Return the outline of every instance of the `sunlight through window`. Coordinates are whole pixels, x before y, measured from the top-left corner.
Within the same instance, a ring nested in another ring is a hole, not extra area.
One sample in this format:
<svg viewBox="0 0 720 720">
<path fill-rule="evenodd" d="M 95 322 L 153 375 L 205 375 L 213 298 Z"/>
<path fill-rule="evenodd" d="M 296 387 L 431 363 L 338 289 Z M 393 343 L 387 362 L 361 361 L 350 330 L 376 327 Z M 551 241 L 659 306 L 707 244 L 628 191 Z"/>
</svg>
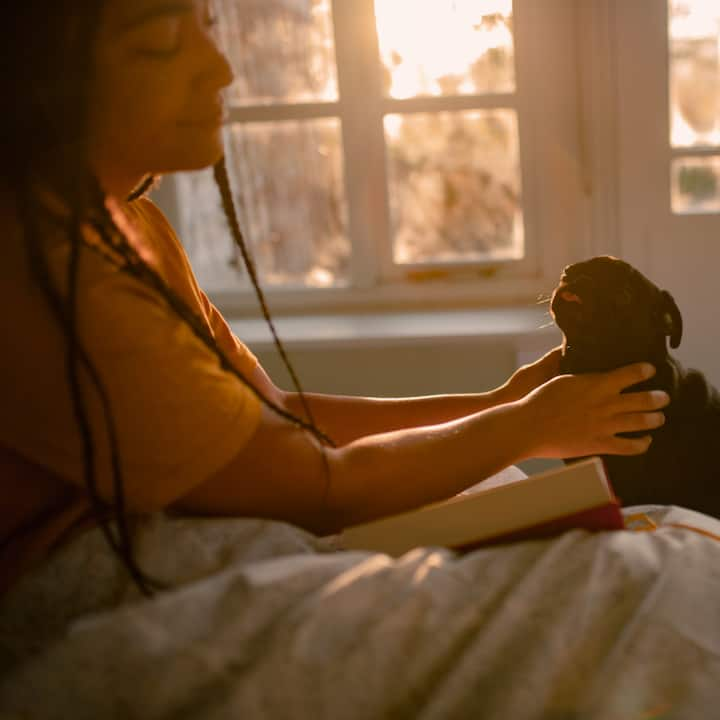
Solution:
<svg viewBox="0 0 720 720">
<path fill-rule="evenodd" d="M 714 0 L 669 0 L 670 98 L 670 140 L 675 156 L 672 163 L 671 180 L 672 206 L 674 212 L 682 214 L 717 213 L 720 209 L 720 5 Z"/>
<path fill-rule="evenodd" d="M 670 0 L 669 9 L 670 57 L 671 141 L 674 147 L 685 147 L 697 145 L 720 145 L 720 4 L 715 0 Z"/>
<path fill-rule="evenodd" d="M 477 94 L 491 92 L 513 92 L 515 85 L 513 63 L 512 0 L 452 0 L 375 0 L 375 10 L 379 43 L 384 70 L 386 95 L 395 98 L 405 98 L 422 95 Z"/>
</svg>

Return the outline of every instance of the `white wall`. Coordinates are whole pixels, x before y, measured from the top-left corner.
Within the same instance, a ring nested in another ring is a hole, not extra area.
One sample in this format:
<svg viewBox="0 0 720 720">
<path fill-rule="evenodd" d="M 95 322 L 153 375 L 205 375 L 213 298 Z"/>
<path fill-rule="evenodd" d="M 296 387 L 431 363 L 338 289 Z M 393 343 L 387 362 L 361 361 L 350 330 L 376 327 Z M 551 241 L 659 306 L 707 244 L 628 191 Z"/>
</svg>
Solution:
<svg viewBox="0 0 720 720">
<path fill-rule="evenodd" d="M 516 361 L 515 349 L 512 342 L 487 342 L 480 340 L 469 340 L 462 342 L 437 342 L 432 344 L 412 345 L 387 344 L 382 346 L 358 347 L 335 346 L 312 349 L 290 350 L 290 357 L 305 390 L 318 392 L 391 397 L 462 392 L 478 392 L 491 389 L 503 383 L 512 372 Z M 254 348 L 262 365 L 276 382 L 287 389 L 291 388 L 289 378 L 276 352 L 264 346 Z"/>
</svg>

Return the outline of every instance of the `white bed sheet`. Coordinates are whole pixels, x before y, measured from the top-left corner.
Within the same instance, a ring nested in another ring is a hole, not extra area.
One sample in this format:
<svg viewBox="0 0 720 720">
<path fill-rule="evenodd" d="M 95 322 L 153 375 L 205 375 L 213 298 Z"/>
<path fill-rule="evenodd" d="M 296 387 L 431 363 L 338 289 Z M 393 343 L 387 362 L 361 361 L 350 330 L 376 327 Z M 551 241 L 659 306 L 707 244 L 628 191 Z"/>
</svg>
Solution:
<svg viewBox="0 0 720 720">
<path fill-rule="evenodd" d="M 552 539 L 481 549 L 460 557 L 444 549 L 417 549 L 396 560 L 381 554 L 332 551 L 331 544 L 286 524 L 253 520 L 190 520 L 155 516 L 138 531 L 141 566 L 175 586 L 151 600 L 139 598 L 107 551 L 99 532 L 90 532 L 54 555 L 44 567 L 23 580 L 0 604 L 0 717 L 37 719 L 230 718 L 353 719 L 410 718 L 414 720 L 486 718 L 570 720 L 712 717 L 720 701 L 720 542 L 698 532 L 668 526 L 647 534 L 627 531 L 593 534 L 577 530 Z M 660 524 L 683 523 L 720 535 L 720 521 L 681 508 L 644 507 Z"/>
</svg>

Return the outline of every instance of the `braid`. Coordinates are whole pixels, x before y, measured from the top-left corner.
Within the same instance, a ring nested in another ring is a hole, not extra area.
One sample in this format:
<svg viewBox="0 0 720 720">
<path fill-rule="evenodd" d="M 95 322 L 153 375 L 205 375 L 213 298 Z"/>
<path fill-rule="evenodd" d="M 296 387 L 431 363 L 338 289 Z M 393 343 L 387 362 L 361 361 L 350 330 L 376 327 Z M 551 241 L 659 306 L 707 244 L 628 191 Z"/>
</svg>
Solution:
<svg viewBox="0 0 720 720">
<path fill-rule="evenodd" d="M 36 219 L 42 215 L 42 208 L 30 206 L 30 193 L 20 195 L 19 207 L 25 229 L 29 266 L 54 315 L 64 332 L 67 345 L 66 368 L 75 418 L 80 432 L 83 451 L 83 466 L 84 482 L 94 513 L 109 546 L 122 560 L 135 584 L 144 595 L 151 595 L 151 588 L 161 588 L 161 584 L 145 576 L 136 563 L 126 517 L 123 487 L 116 433 L 108 393 L 96 369 L 79 341 L 76 328 L 77 308 L 77 281 L 81 240 L 79 216 L 75 213 L 68 233 L 71 243 L 71 255 L 67 270 L 67 298 L 63 299 L 58 289 L 52 281 Z M 111 507 L 118 530 L 119 538 L 114 532 L 107 518 L 108 507 L 101 498 L 97 488 L 94 443 L 79 378 L 79 364 L 84 367 L 97 391 L 101 401 L 109 438 L 115 503 Z"/>
<path fill-rule="evenodd" d="M 235 376 L 264 404 L 281 417 L 309 432 L 319 441 L 326 482 L 322 502 L 324 506 L 329 488 L 329 466 L 324 446 L 335 446 L 334 442 L 315 425 L 300 385 L 275 330 L 233 212 L 231 224 L 236 226 L 248 271 L 255 278 L 254 285 L 277 345 L 295 383 L 308 419 L 299 418 L 272 401 L 256 388 L 244 374 L 236 368 L 216 342 L 206 324 L 167 284 L 155 269 L 147 264 L 118 227 L 104 201 L 104 195 L 98 183 L 93 181 L 91 209 L 86 215 L 101 241 L 101 247 L 84 242 L 81 231 L 82 213 L 76 209 L 73 213 L 68 234 L 71 253 L 66 271 L 67 297 L 63 298 L 51 279 L 46 257 L 41 248 L 41 237 L 35 220 L 43 215 L 41 207 L 31 207 L 29 202 L 21 204 L 30 263 L 37 281 L 66 336 L 67 348 L 67 374 L 72 398 L 73 410 L 82 440 L 84 482 L 96 517 L 111 549 L 120 557 L 135 584 L 146 597 L 152 595 L 154 590 L 166 589 L 167 585 L 145 574 L 135 560 L 132 537 L 128 527 L 123 478 L 116 429 L 108 393 L 97 371 L 80 342 L 77 331 L 77 285 L 81 249 L 92 249 L 136 279 L 159 292 L 172 310 L 217 357 L 222 368 Z M 108 506 L 98 494 L 94 443 L 80 380 L 80 365 L 87 372 L 100 397 L 108 434 L 113 485 L 113 501 L 110 507 L 117 529 L 115 534 L 107 518 Z"/>
<path fill-rule="evenodd" d="M 144 196 L 158 184 L 159 180 L 158 176 L 152 174 L 148 174 L 134 190 L 130 194 L 127 198 L 128 202 L 132 202 Z"/>
<path fill-rule="evenodd" d="M 264 396 L 230 361 L 216 343 L 206 324 L 170 289 L 156 271 L 143 261 L 115 223 L 105 203 L 106 199 L 89 168 L 88 128 L 94 68 L 94 40 L 106 2 L 101 0 L 85 4 L 81 13 L 74 2 L 31 0 L 8 4 L 10 32 L 0 47 L 4 59 L 24 57 L 19 69 L 11 62 L 0 62 L 0 84 L 15 109 L 1 119 L 4 166 L 3 177 L 14 190 L 25 239 L 29 270 L 65 339 L 66 347 L 65 369 L 73 414 L 79 435 L 84 486 L 90 505 L 111 550 L 121 559 L 134 583 L 145 596 L 167 586 L 145 575 L 137 564 L 127 514 L 120 449 L 109 393 L 81 340 L 77 319 L 82 306 L 79 284 L 81 261 L 90 248 L 163 295 L 169 306 L 216 355 L 223 369 L 233 374 L 273 412 L 313 434 L 319 442 L 327 478 L 330 474 L 324 447 L 334 443 L 315 426 L 309 408 L 272 323 L 251 263 L 247 265 L 272 334 L 299 394 L 306 419 L 296 417 Z M 103 500 L 98 489 L 98 461 L 94 432 L 106 431 L 112 482 L 112 500 Z M 46 238 L 48 224 L 68 239 L 69 259 L 59 280 L 49 259 Z M 54 214 L 44 205 L 36 191 L 43 186 L 59 198 L 71 217 Z M 233 235 L 242 244 L 225 176 L 223 204 Z M 88 400 L 96 395 L 102 412 L 101 428 L 94 429 L 89 418 Z M 127 199 L 132 202 L 147 193 L 155 184 L 155 177 L 148 174 Z M 89 225 L 97 231 L 100 243 L 85 241 L 83 230 Z"/>
<path fill-rule="evenodd" d="M 115 263 L 119 257 L 121 269 L 144 284 L 158 291 L 175 313 L 216 356 L 222 368 L 235 376 L 264 404 L 279 416 L 311 433 L 318 441 L 325 479 L 321 507 L 325 506 L 330 485 L 330 469 L 325 446 L 335 447 L 333 440 L 319 429 L 315 424 L 296 375 L 277 335 L 257 280 L 253 265 L 240 232 L 231 196 L 224 195 L 224 208 L 229 221 L 236 230 L 235 238 L 240 246 L 249 273 L 255 278 L 254 285 L 266 318 L 285 363 L 294 381 L 306 413 L 307 420 L 298 417 L 272 401 L 256 388 L 245 375 L 233 365 L 223 350 L 217 344 L 206 324 L 167 284 L 155 269 L 145 262 L 118 227 L 104 202 L 95 204 L 101 212 L 92 224 L 104 244 L 113 254 Z M 225 187 L 229 188 L 224 165 L 217 172 L 225 177 Z M 102 190 L 97 185 L 98 201 L 102 198 Z"/>
<path fill-rule="evenodd" d="M 95 474 L 94 449 L 93 439 L 79 377 L 78 351 L 80 346 L 77 330 L 77 284 L 82 239 L 79 219 L 76 215 L 72 222 L 70 235 L 71 245 L 71 253 L 67 271 L 68 312 L 66 322 L 66 333 L 68 341 L 68 378 L 73 398 L 74 413 L 83 440 L 85 484 L 97 495 Z M 152 586 L 160 586 L 157 582 L 146 577 L 135 561 L 132 537 L 128 527 L 124 489 L 113 417 L 105 389 L 100 393 L 105 397 L 104 414 L 108 427 L 108 434 L 110 442 L 113 485 L 113 508 L 119 534 L 119 542 L 111 546 L 118 551 L 133 579 L 143 594 L 149 597 Z"/>
<path fill-rule="evenodd" d="M 218 187 L 221 197 L 223 209 L 236 245 L 240 251 L 262 311 L 265 320 L 270 330 L 276 348 L 289 374 L 300 399 L 305 415 L 310 423 L 314 425 L 313 417 L 298 378 L 277 333 L 275 326 L 270 314 L 264 294 L 260 286 L 254 263 L 250 255 L 238 221 L 232 194 L 225 158 L 223 157 L 213 168 L 215 181 Z"/>
<path fill-rule="evenodd" d="M 66 85 L 51 84 L 50 78 L 55 79 L 55 67 L 51 61 L 36 66 L 40 88 L 44 80 L 53 90 L 42 93 L 42 103 L 24 87 L 14 96 L 31 98 L 21 116 L 26 123 L 36 117 L 43 128 L 34 139 L 30 157 L 19 162 L 16 174 L 18 206 L 26 236 L 29 267 L 64 335 L 66 343 L 66 373 L 73 411 L 81 442 L 84 485 L 94 514 L 111 549 L 119 556 L 139 590 L 145 595 L 162 585 L 144 575 L 135 561 L 132 540 L 128 525 L 117 438 L 109 396 L 97 371 L 80 341 L 77 330 L 79 264 L 83 246 L 82 229 L 91 205 L 88 189 L 88 118 L 86 110 L 90 105 L 94 44 L 85 38 L 92 38 L 100 22 L 103 2 L 89 3 L 82 13 L 74 13 L 67 21 L 67 32 L 54 33 L 63 40 L 57 42 L 52 29 L 69 10 L 64 3 L 51 3 L 57 19 L 44 25 L 51 34 L 44 38 L 51 50 L 35 53 L 33 57 L 52 57 L 53 50 L 66 62 Z M 109 505 L 100 497 L 97 486 L 95 445 L 81 379 L 81 369 L 85 371 L 100 400 L 109 442 L 114 496 Z M 68 240 L 70 253 L 65 275 L 67 286 L 63 293 L 50 272 L 41 220 L 55 223 Z M 70 218 L 54 216 L 37 195 L 38 177 L 61 198 L 70 212 Z M 32 23 L 32 31 L 26 36 L 35 38 L 38 7 L 28 1 L 28 11 L 22 10 L 22 23 Z M 42 3 L 43 15 L 51 9 L 46 3 Z M 115 525 L 113 529 L 108 516 L 108 510 Z M 11 132 L 5 137 L 15 137 L 19 133 Z"/>
<path fill-rule="evenodd" d="M 112 252 L 112 256 L 105 255 L 106 259 L 113 261 L 124 271 L 146 285 L 158 291 L 178 317 L 184 321 L 198 338 L 215 354 L 222 368 L 235 376 L 264 404 L 278 415 L 298 426 L 309 431 L 324 445 L 334 446 L 334 442 L 310 421 L 301 419 L 270 400 L 240 371 L 234 366 L 226 354 L 217 344 L 206 324 L 164 280 L 157 271 L 145 262 L 137 251 L 118 228 L 105 204 L 98 204 L 99 215 L 93 219 L 92 223 L 106 248 Z M 102 192 L 98 186 L 97 193 Z"/>
<path fill-rule="evenodd" d="M 226 159 L 224 155 L 213 167 L 214 178 L 221 196 L 222 206 L 235 243 L 241 254 L 265 320 L 271 332 L 275 346 L 290 376 L 301 403 L 305 416 L 314 432 L 317 432 L 313 416 L 298 378 L 277 332 L 269 311 L 265 297 L 260 285 L 254 263 L 249 253 L 237 216 L 227 169 Z M 320 449 L 325 479 L 321 507 L 325 506 L 330 485 L 330 470 L 328 458 L 322 443 Z M 332 440 L 323 435 L 328 444 L 334 448 Z"/>
</svg>

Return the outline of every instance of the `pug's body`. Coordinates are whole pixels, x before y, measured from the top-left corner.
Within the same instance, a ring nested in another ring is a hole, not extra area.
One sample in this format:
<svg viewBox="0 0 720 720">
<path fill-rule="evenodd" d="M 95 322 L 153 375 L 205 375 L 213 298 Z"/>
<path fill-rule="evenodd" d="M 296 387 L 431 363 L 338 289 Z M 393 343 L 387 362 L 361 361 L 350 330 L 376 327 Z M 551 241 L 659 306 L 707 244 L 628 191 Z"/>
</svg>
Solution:
<svg viewBox="0 0 720 720">
<path fill-rule="evenodd" d="M 660 389 L 670 394 L 671 402 L 665 410 L 666 423 L 652 432 L 653 441 L 645 454 L 637 456 L 603 456 L 610 480 L 623 505 L 653 503 L 679 505 L 720 517 L 720 459 L 716 456 L 720 443 L 720 395 L 697 370 L 686 370 L 668 353 L 667 342 L 675 349 L 683 336 L 681 315 L 670 293 L 660 289 L 629 264 L 610 256 L 601 256 L 567 267 L 553 295 L 550 309 L 564 337 L 560 372 L 573 374 L 606 371 L 635 362 L 646 361 L 654 365 L 657 372 L 651 379 L 626 390 L 630 391 Z"/>
</svg>

